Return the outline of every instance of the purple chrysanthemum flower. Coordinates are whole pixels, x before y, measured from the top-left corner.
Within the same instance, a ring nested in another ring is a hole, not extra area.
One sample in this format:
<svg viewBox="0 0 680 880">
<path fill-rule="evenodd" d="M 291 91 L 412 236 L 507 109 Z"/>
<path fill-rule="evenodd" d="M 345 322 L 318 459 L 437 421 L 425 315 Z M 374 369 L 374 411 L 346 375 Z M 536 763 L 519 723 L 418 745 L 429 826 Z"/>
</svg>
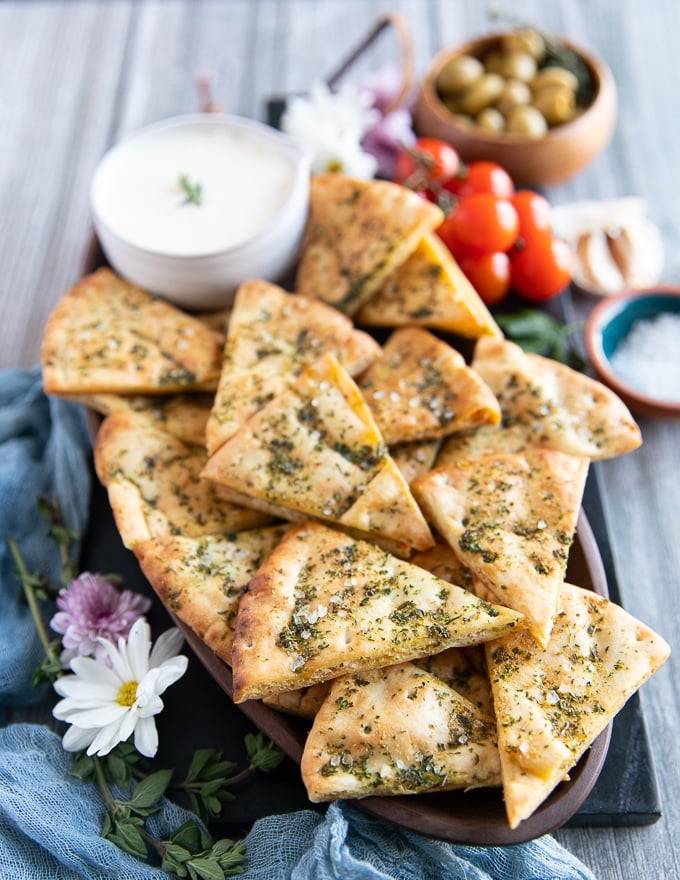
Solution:
<svg viewBox="0 0 680 880">
<path fill-rule="evenodd" d="M 401 72 L 392 65 L 387 65 L 382 68 L 367 75 L 360 84 L 360 91 L 368 95 L 372 107 L 380 111 L 380 118 L 365 134 L 361 142 L 361 147 L 378 161 L 377 174 L 390 179 L 394 176 L 396 158 L 404 147 L 412 146 L 415 141 L 410 110 L 412 99 L 411 95 L 396 109 L 386 112 L 403 88 L 403 78 Z"/>
<path fill-rule="evenodd" d="M 67 668 L 72 658 L 79 656 L 93 656 L 98 660 L 106 661 L 108 657 L 105 647 L 97 639 L 101 637 L 107 639 L 115 644 L 119 638 L 126 638 L 134 622 L 145 614 L 151 604 L 148 598 L 129 590 L 120 591 L 102 575 L 85 572 L 70 582 L 68 588 L 60 591 L 57 601 L 58 610 L 49 623 L 54 632 L 63 634 L 62 644 L 64 649 L 60 657 L 63 668 Z"/>
</svg>

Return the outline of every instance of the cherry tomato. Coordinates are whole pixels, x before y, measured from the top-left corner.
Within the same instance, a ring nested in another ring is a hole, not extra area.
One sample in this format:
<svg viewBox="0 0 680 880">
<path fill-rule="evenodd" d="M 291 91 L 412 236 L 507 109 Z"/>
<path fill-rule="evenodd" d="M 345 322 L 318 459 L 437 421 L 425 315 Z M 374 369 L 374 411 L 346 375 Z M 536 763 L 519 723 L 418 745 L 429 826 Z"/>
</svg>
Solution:
<svg viewBox="0 0 680 880">
<path fill-rule="evenodd" d="M 454 235 L 461 243 L 485 253 L 509 250 L 516 241 L 519 230 L 519 219 L 516 211 L 510 202 L 488 193 L 477 193 L 460 200 L 450 216 Z"/>
<path fill-rule="evenodd" d="M 394 174 L 395 181 L 412 189 L 421 190 L 436 190 L 457 173 L 460 165 L 460 161 L 457 153 L 450 145 L 443 141 L 435 138 L 419 138 L 412 147 L 404 148 L 397 157 Z"/>
<path fill-rule="evenodd" d="M 505 252 L 495 252 L 477 257 L 464 257 L 460 263 L 461 268 L 485 304 L 491 306 L 501 302 L 508 294 L 510 287 L 510 259 Z"/>
<path fill-rule="evenodd" d="M 490 193 L 502 198 L 511 198 L 515 192 L 514 184 L 509 174 L 499 164 L 489 161 L 481 160 L 470 163 L 448 182 L 443 185 L 451 193 L 461 198 L 477 193 L 483 192 Z"/>
<path fill-rule="evenodd" d="M 518 214 L 519 220 L 519 238 L 526 244 L 532 243 L 535 239 L 544 240 L 550 238 L 552 233 L 552 209 L 550 204 L 544 197 L 537 193 L 529 190 L 520 190 L 510 200 Z"/>
<path fill-rule="evenodd" d="M 533 301 L 542 301 L 550 299 L 562 291 L 570 283 L 573 258 L 569 247 L 562 239 L 552 238 L 545 241 L 536 240 L 516 251 L 511 260 L 511 287 L 524 298 Z"/>
<path fill-rule="evenodd" d="M 461 241 L 458 237 L 455 228 L 455 222 L 451 213 L 436 230 L 437 234 L 457 261 L 459 264 L 465 257 L 478 257 L 483 255 L 483 251 L 468 245 Z"/>
</svg>

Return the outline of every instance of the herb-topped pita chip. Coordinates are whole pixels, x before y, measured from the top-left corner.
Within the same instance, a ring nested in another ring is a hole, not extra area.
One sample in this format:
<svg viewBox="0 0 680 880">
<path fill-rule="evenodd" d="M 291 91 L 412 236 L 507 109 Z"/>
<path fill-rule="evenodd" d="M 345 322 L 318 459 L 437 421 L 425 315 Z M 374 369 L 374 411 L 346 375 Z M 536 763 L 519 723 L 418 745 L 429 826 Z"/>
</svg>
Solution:
<svg viewBox="0 0 680 880">
<path fill-rule="evenodd" d="M 207 428 L 207 445 L 210 455 L 238 431 L 252 415 L 273 399 L 308 366 L 327 352 L 334 353 L 350 374 L 355 375 L 366 369 L 379 352 L 379 346 L 369 335 L 355 329 L 349 319 L 336 310 L 318 300 L 290 294 L 268 282 L 254 280 L 245 283 L 238 290 L 231 317 L 218 389 Z"/>
<path fill-rule="evenodd" d="M 42 350 L 43 380 L 46 393 L 67 394 L 113 393 L 126 394 L 167 394 L 172 392 L 215 388 L 219 377 L 222 351 L 221 337 L 198 320 L 184 313 L 170 304 L 124 281 L 108 269 L 101 269 L 83 279 L 64 296 L 51 314 L 44 334 Z"/>
<path fill-rule="evenodd" d="M 389 276 L 378 291 L 366 301 L 356 315 L 358 324 L 376 327 L 397 327 L 407 325 L 416 325 L 471 338 L 486 336 L 502 337 L 502 332 L 487 308 L 448 250 L 434 233 L 423 237 L 410 257 Z"/>
<path fill-rule="evenodd" d="M 377 291 L 385 279 L 413 252 L 423 235 L 439 226 L 444 218 L 443 212 L 435 205 L 406 188 L 388 181 L 360 181 L 335 173 L 313 175 L 311 183 L 310 212 L 297 275 L 297 291 L 307 296 L 321 298 L 347 314 L 354 314 L 364 301 Z"/>
<path fill-rule="evenodd" d="M 185 394 L 176 394 L 164 396 L 154 395 L 117 395 L 104 393 L 87 395 L 68 395 L 68 399 L 86 406 L 103 415 L 121 411 L 131 411 L 143 415 L 163 430 L 185 442 L 197 446 L 204 447 L 205 443 L 206 424 L 212 407 L 213 395 L 205 393 Z"/>
<path fill-rule="evenodd" d="M 450 545 L 463 564 L 487 587 L 500 603 L 523 613 L 529 630 L 542 645 L 546 645 L 558 605 L 560 588 L 565 574 L 569 548 L 573 540 L 588 468 L 588 460 L 546 450 L 535 450 L 521 455 L 491 456 L 437 469 L 413 483 L 413 491 L 427 516 Z"/>
<path fill-rule="evenodd" d="M 432 469 L 441 445 L 441 440 L 424 440 L 397 444 L 389 448 L 390 455 L 401 472 L 405 480 L 409 484 L 414 480 L 428 472 Z"/>
<path fill-rule="evenodd" d="M 405 327 L 395 331 L 386 342 L 381 355 L 359 378 L 358 384 L 387 443 L 392 444 L 439 438 L 482 424 L 497 424 L 501 417 L 500 408 L 494 395 L 476 373 L 467 366 L 462 355 L 450 346 L 427 331 L 416 327 Z"/>
<path fill-rule="evenodd" d="M 427 658 L 412 661 L 419 667 L 436 676 L 472 703 L 491 719 L 495 716 L 488 673 L 487 673 L 483 646 L 469 646 L 465 648 L 451 648 Z M 471 661 L 472 654 L 476 662 Z"/>
<path fill-rule="evenodd" d="M 671 651 L 663 639 L 615 604 L 587 590 L 565 583 L 550 640 L 544 649 L 539 649 L 528 633 L 515 633 L 487 645 L 486 650 L 497 720 L 506 809 L 511 829 L 530 816 L 577 762 L 580 757 L 633 693 L 664 663 Z"/>
<path fill-rule="evenodd" d="M 126 547 L 132 549 L 138 542 L 167 535 L 200 536 L 208 534 L 228 534 L 260 526 L 271 521 L 269 517 L 251 509 L 238 506 L 225 498 L 220 488 L 200 479 L 200 472 L 205 463 L 205 453 L 201 448 L 186 444 L 154 425 L 143 415 L 123 410 L 107 416 L 100 427 L 95 444 L 95 466 L 100 481 L 106 487 L 118 530 Z"/>
<path fill-rule="evenodd" d="M 503 415 L 503 424 L 526 436 L 527 446 L 554 449 L 571 454 L 596 459 L 612 457 L 635 449 L 643 442 L 639 429 L 625 405 L 612 391 L 600 383 L 556 361 L 536 354 L 526 353 L 517 345 L 504 340 L 485 338 L 477 341 L 472 365 L 498 398 Z"/>
<path fill-rule="evenodd" d="M 239 493 L 239 499 L 249 496 L 291 510 L 295 519 L 301 513 L 307 517 L 328 521 L 369 536 L 398 542 L 412 548 L 425 549 L 433 543 L 428 527 L 400 471 L 388 455 L 387 448 L 356 385 L 332 355 L 328 354 L 309 368 L 254 416 L 209 459 L 203 472 L 205 477 Z"/>
<path fill-rule="evenodd" d="M 266 528 L 246 530 L 231 536 L 209 534 L 196 538 L 168 535 L 135 544 L 134 552 L 145 575 L 164 604 L 185 623 L 227 664 L 231 665 L 231 647 L 238 604 L 251 578 L 265 557 L 281 539 L 287 526 L 273 526 Z"/>
<path fill-rule="evenodd" d="M 306 743 L 301 762 L 302 777 L 312 802 L 328 801 L 344 797 L 359 798 L 371 795 L 396 795 L 500 785 L 500 765 L 494 721 L 436 677 L 409 662 L 384 669 L 344 676 L 333 683 L 326 699 L 317 714 Z"/>
<path fill-rule="evenodd" d="M 362 671 L 428 655 L 452 646 L 479 644 L 515 627 L 522 618 L 516 612 L 483 602 L 467 591 L 443 581 L 368 542 L 358 541 L 343 533 L 311 521 L 291 529 L 261 566 L 240 603 L 232 649 L 235 702 L 299 688 L 352 671 Z"/>
</svg>

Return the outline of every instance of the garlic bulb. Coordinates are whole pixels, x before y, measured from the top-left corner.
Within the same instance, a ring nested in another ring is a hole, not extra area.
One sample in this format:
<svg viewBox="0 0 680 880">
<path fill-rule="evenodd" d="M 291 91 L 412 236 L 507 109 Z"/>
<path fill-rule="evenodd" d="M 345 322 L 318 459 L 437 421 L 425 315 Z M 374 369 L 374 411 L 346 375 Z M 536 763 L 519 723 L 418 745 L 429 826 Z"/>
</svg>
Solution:
<svg viewBox="0 0 680 880">
<path fill-rule="evenodd" d="M 555 207 L 553 211 L 553 229 L 555 234 L 565 239 L 573 249 L 575 257 L 573 273 L 573 283 L 586 292 L 597 295 L 607 295 L 628 289 L 651 287 L 659 281 L 663 268 L 664 257 L 662 240 L 658 229 L 646 216 L 646 206 L 643 200 L 632 197 L 597 202 L 589 201 Z"/>
</svg>

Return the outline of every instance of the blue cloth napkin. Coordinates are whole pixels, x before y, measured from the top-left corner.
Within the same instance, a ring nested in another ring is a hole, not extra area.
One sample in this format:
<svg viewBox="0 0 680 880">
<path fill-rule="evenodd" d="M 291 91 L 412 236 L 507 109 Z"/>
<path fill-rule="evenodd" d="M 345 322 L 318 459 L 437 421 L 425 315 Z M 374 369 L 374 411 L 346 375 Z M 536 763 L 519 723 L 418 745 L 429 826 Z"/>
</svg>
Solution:
<svg viewBox="0 0 680 880">
<path fill-rule="evenodd" d="M 38 510 L 37 496 L 58 497 L 63 518 L 67 526 L 82 534 L 87 521 L 90 487 L 90 446 L 83 407 L 43 394 L 40 370 L 36 368 L 30 372 L 13 369 L 0 372 L 0 708 L 34 701 L 41 694 L 31 687 L 31 676 L 45 657 L 29 610 L 25 602 L 7 541 L 11 536 L 16 541 L 29 572 L 41 571 L 56 585 L 59 581 L 61 566 L 58 549 L 46 535 L 46 525 Z"/>
<path fill-rule="evenodd" d="M 20 590 L 6 546 L 8 536 L 16 538 L 30 571 L 40 570 L 57 582 L 60 562 L 35 505 L 38 494 L 59 498 L 66 523 L 82 534 L 86 522 L 89 493 L 89 441 L 82 409 L 43 394 L 39 372 L 0 371 L 0 705 L 19 705 L 35 697 L 29 682 L 34 668 L 43 660 L 28 608 L 20 601 Z M 458 846 L 431 840 L 367 816 L 343 801 L 330 806 L 324 816 L 310 810 L 269 817 L 256 822 L 246 839 L 248 854 L 244 877 L 253 880 L 435 880 L 595 880 L 593 874 L 549 836 L 524 845 L 492 848 Z M 159 880 L 166 875 L 157 868 L 145 865 L 99 836 L 106 809 L 97 787 L 69 775 L 72 756 L 63 751 L 59 737 L 43 725 L 13 724 L 0 729 L 0 880 Z M 160 812 L 150 820 L 149 830 L 158 837 L 166 837 L 191 815 L 166 800 Z"/>
</svg>

